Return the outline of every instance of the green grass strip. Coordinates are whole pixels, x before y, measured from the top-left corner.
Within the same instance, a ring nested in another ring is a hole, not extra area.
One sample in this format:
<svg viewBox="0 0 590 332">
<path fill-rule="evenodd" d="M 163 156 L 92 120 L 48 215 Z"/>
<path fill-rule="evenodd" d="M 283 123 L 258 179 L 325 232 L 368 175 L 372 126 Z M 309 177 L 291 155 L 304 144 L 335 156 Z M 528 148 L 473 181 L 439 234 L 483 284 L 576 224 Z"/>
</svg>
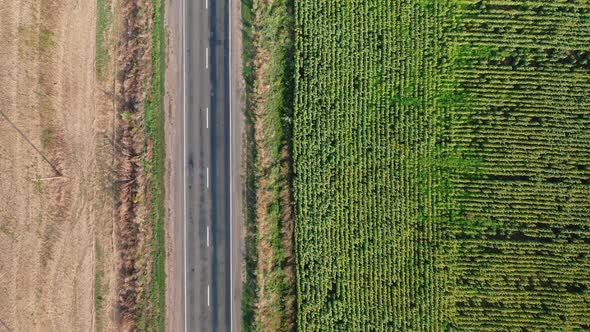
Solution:
<svg viewBox="0 0 590 332">
<path fill-rule="evenodd" d="M 113 14 L 110 2 L 110 0 L 97 0 L 97 14 L 96 37 L 96 69 L 98 78 L 101 79 L 103 76 L 105 66 L 109 61 L 109 57 L 108 38 L 107 34 L 113 22 Z"/>
<path fill-rule="evenodd" d="M 165 114 L 163 108 L 164 82 L 165 62 L 163 61 L 165 54 L 165 35 L 163 22 L 164 4 L 161 0 L 153 0 L 153 19 L 154 23 L 152 61 L 153 70 L 151 98 L 147 104 L 146 113 L 147 132 L 153 143 L 153 155 L 150 166 L 151 170 L 150 174 L 151 194 L 152 203 L 151 207 L 152 235 L 151 249 L 152 261 L 150 299 L 152 310 L 151 322 L 149 330 L 160 331 L 165 331 L 165 298 L 166 294 L 165 251 L 165 188 L 164 184 L 165 164 L 165 136 L 164 132 L 165 122 Z"/>
</svg>

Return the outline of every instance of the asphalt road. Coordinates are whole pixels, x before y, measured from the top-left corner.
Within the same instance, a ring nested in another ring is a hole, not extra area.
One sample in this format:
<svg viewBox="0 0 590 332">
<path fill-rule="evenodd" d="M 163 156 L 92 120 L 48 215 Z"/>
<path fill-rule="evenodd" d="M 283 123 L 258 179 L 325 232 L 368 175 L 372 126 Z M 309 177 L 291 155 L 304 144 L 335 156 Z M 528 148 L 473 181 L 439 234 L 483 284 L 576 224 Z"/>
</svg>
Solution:
<svg viewBox="0 0 590 332">
<path fill-rule="evenodd" d="M 231 155 L 230 150 L 231 134 L 230 85 L 229 0 L 183 0 L 183 62 L 180 68 L 184 95 L 181 105 L 183 109 L 184 175 L 184 288 L 184 322 L 186 331 L 234 331 L 239 328 L 232 324 L 231 212 Z"/>
</svg>

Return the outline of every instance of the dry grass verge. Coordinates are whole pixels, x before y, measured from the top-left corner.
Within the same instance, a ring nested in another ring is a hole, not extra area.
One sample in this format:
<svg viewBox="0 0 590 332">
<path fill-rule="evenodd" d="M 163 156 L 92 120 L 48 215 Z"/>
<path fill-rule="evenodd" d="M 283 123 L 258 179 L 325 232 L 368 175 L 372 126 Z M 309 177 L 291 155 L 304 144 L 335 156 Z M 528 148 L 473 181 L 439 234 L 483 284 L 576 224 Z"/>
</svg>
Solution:
<svg viewBox="0 0 590 332">
<path fill-rule="evenodd" d="M 295 278 L 293 238 L 293 210 L 292 206 L 290 144 L 293 97 L 293 34 L 292 5 L 291 1 L 255 1 L 244 3 L 242 11 L 245 26 L 244 35 L 244 73 L 246 82 L 247 134 L 247 152 L 246 239 L 246 276 L 243 299 L 243 328 L 247 331 L 295 331 Z"/>
<path fill-rule="evenodd" d="M 161 4 L 159 0 L 128 0 L 123 3 L 121 17 L 123 18 L 118 56 L 118 108 L 116 144 L 117 158 L 116 166 L 117 220 L 117 243 L 121 261 L 117 305 L 123 330 L 163 330 L 165 309 L 164 236 L 163 231 L 164 219 L 163 206 L 164 136 L 163 131 L 164 121 L 162 107 L 162 64 L 160 60 L 163 49 L 162 39 Z"/>
</svg>

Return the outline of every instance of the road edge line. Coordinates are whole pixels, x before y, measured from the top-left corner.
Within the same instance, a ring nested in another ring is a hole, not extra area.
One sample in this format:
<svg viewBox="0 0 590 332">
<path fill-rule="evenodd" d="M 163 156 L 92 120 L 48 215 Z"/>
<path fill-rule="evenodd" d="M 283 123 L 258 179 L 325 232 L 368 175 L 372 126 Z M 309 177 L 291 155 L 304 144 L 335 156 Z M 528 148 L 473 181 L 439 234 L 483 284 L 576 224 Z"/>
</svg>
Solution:
<svg viewBox="0 0 590 332">
<path fill-rule="evenodd" d="M 232 79 L 232 24 L 233 2 L 232 0 L 228 0 L 229 32 L 228 30 L 229 48 L 229 75 L 228 79 L 229 89 L 229 132 L 230 154 L 229 159 L 230 189 L 229 187 L 230 195 L 230 267 L 230 331 L 234 332 L 233 325 L 233 290 L 234 292 L 233 283 L 233 226 L 232 228 L 233 220 L 233 186 L 232 163 L 232 150 L 231 146 L 232 128 L 232 88 L 233 84 Z"/>
<path fill-rule="evenodd" d="M 188 332 L 187 301 L 187 274 L 188 276 L 187 267 L 187 235 L 186 228 L 187 230 L 186 201 L 186 169 L 187 165 L 186 160 L 186 39 L 185 35 L 186 25 L 186 0 L 182 0 L 182 44 L 182 57 L 183 85 L 183 173 L 182 177 L 183 187 L 183 211 L 184 221 L 183 225 L 184 231 L 184 239 L 183 243 L 184 251 L 184 292 L 183 296 L 184 302 L 184 331 Z"/>
</svg>

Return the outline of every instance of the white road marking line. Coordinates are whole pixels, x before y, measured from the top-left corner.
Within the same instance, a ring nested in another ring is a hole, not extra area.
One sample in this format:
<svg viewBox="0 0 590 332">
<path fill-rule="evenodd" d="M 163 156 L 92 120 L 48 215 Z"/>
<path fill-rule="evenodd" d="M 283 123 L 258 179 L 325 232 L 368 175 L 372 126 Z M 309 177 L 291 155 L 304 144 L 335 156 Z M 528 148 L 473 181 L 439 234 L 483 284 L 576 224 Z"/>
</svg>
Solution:
<svg viewBox="0 0 590 332">
<path fill-rule="evenodd" d="M 207 166 L 206 173 L 206 187 L 209 188 L 209 169 Z"/>
<path fill-rule="evenodd" d="M 186 50 L 185 25 L 186 21 L 185 0 L 182 0 L 182 21 L 181 25 L 182 43 L 183 54 L 182 52 L 183 87 L 183 165 L 183 207 L 184 223 L 183 227 L 184 231 L 184 239 L 183 243 L 184 249 L 184 312 L 184 331 L 188 332 L 188 318 L 187 310 L 188 312 L 187 297 L 187 276 L 188 272 L 187 245 L 187 238 L 186 193 L 186 170 L 187 166 L 186 153 L 186 137 L 187 133 L 186 128 Z"/>
<path fill-rule="evenodd" d="M 210 306 L 210 288 L 208 284 L 207 289 L 207 305 Z"/>
<path fill-rule="evenodd" d="M 207 46 L 206 51 L 206 68 L 208 68 L 209 58 L 209 51 Z"/>
<path fill-rule="evenodd" d="M 205 0 L 205 8 L 208 9 L 208 0 Z"/>
<path fill-rule="evenodd" d="M 208 130 L 209 126 L 209 109 L 207 106 L 206 111 L 206 127 Z"/>
<path fill-rule="evenodd" d="M 233 215 L 232 202 L 232 195 L 233 191 L 232 184 L 232 155 L 231 151 L 232 123 L 232 67 L 231 69 L 232 61 L 232 19 L 231 15 L 232 11 L 232 0 L 228 0 L 229 12 L 230 13 L 228 38 L 229 40 L 229 73 L 228 83 L 229 89 L 229 132 L 230 148 L 229 159 L 230 197 L 230 271 L 230 332 L 233 332 L 233 267 L 232 260 L 233 262 L 232 226 Z"/>
<path fill-rule="evenodd" d="M 210 245 L 209 226 L 207 226 L 207 235 L 206 233 L 207 239 L 207 247 L 211 246 Z"/>
</svg>

